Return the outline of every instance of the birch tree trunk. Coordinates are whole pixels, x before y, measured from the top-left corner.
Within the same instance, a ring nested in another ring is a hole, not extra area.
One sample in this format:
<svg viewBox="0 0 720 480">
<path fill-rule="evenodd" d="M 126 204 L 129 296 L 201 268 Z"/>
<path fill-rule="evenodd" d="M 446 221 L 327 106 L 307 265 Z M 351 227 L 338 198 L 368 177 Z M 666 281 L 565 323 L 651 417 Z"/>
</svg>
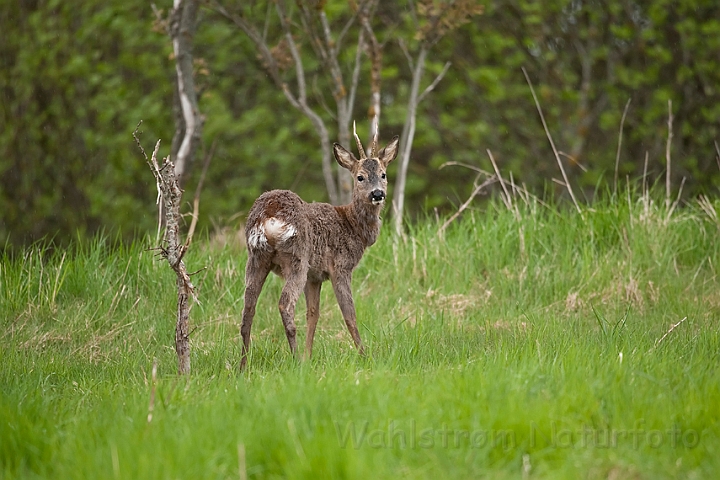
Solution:
<svg viewBox="0 0 720 480">
<path fill-rule="evenodd" d="M 403 231 L 403 223 L 404 201 L 407 173 L 415 130 L 417 108 L 420 97 L 420 82 L 424 72 L 425 62 L 427 54 L 427 48 L 423 45 L 421 48 L 415 63 L 406 118 L 401 138 L 400 153 L 400 162 L 397 177 L 393 194 L 393 220 L 396 234 L 401 235 Z"/>
<path fill-rule="evenodd" d="M 196 0 L 175 0 L 171 14 L 170 31 L 175 59 L 177 83 L 175 112 L 176 116 L 176 130 L 172 141 L 171 156 L 178 182 L 182 185 L 190 164 L 200 142 L 203 119 L 199 110 L 193 75 L 193 60 L 192 49 L 197 20 L 197 13 L 200 3 Z"/>
</svg>

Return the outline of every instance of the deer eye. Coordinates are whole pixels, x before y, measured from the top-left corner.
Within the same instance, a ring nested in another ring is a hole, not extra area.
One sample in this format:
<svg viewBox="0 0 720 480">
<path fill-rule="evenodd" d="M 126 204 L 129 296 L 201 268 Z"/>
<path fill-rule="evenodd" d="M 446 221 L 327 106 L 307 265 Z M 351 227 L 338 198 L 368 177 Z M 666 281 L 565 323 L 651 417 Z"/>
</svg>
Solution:
<svg viewBox="0 0 720 480">
<path fill-rule="evenodd" d="M 385 179 L 386 178 L 386 174 L 384 172 L 381 176 L 382 179 Z"/>
<path fill-rule="evenodd" d="M 364 177 L 361 175 L 357 177 L 358 181 L 362 182 L 363 180 L 364 182 Z"/>
</svg>

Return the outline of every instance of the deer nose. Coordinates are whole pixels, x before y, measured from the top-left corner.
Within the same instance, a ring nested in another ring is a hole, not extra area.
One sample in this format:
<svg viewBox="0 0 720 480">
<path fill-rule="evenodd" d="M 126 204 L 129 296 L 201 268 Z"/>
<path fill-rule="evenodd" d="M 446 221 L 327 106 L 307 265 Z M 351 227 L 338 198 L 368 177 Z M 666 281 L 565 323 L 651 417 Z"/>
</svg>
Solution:
<svg viewBox="0 0 720 480">
<path fill-rule="evenodd" d="M 372 203 L 373 202 L 380 202 L 384 200 L 386 195 L 384 191 L 380 189 L 377 189 L 372 191 L 370 195 Z"/>
</svg>

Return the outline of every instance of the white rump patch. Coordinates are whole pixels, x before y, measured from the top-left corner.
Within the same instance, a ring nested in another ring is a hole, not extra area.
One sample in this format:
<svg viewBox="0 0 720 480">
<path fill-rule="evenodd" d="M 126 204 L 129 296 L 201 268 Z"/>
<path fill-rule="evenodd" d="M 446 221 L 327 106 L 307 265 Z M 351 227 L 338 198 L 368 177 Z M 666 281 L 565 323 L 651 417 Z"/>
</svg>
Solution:
<svg viewBox="0 0 720 480">
<path fill-rule="evenodd" d="M 267 238 L 265 234 L 264 227 L 260 224 L 256 225 L 250 230 L 247 241 L 248 245 L 251 249 L 268 249 L 268 245 Z"/>
<path fill-rule="evenodd" d="M 297 234 L 297 230 L 293 225 L 274 217 L 267 219 L 263 222 L 254 226 L 249 232 L 247 241 L 249 248 L 257 250 L 272 250 L 270 243 L 275 244 L 284 242 L 293 237 Z"/>
<path fill-rule="evenodd" d="M 293 225 L 275 217 L 271 217 L 264 221 L 264 228 L 265 234 L 279 243 L 286 241 L 296 235 L 297 231 Z"/>
</svg>

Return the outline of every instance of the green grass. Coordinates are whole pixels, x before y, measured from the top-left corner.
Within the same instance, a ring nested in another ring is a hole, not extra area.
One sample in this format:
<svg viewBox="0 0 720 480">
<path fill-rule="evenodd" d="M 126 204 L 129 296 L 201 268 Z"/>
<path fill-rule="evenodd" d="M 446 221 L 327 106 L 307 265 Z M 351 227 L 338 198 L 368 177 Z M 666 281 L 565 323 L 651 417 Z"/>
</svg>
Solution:
<svg viewBox="0 0 720 480">
<path fill-rule="evenodd" d="M 276 305 L 281 286 L 280 278 L 271 277 L 259 301 L 248 372 L 239 373 L 238 323 L 242 305 L 245 251 L 238 247 L 219 247 L 211 240 L 197 241 L 185 259 L 190 270 L 207 267 L 194 277 L 201 303 L 192 306 L 192 376 L 178 379 L 173 345 L 176 295 L 172 270 L 146 250 L 151 240 L 124 247 L 102 238 L 60 252 L 41 246 L 3 257 L 0 269 L 0 478 L 464 478 L 712 478 L 720 469 L 720 388 L 718 319 L 720 314 L 718 223 L 713 204 L 691 204 L 668 215 L 664 209 L 635 198 L 630 201 L 599 202 L 581 214 L 533 202 L 519 205 L 518 217 L 496 202 L 453 223 L 440 239 L 435 221 L 418 222 L 404 240 L 395 240 L 387 229 L 355 272 L 353 284 L 361 331 L 370 354 L 362 359 L 355 352 L 329 285 L 324 286 L 314 359 L 306 363 L 290 357 Z M 300 345 L 304 338 L 304 304 L 301 300 L 297 315 Z M 151 422 L 147 420 L 154 382 L 155 395 Z M 157 359 L 157 380 L 153 382 L 151 369 Z"/>
</svg>

